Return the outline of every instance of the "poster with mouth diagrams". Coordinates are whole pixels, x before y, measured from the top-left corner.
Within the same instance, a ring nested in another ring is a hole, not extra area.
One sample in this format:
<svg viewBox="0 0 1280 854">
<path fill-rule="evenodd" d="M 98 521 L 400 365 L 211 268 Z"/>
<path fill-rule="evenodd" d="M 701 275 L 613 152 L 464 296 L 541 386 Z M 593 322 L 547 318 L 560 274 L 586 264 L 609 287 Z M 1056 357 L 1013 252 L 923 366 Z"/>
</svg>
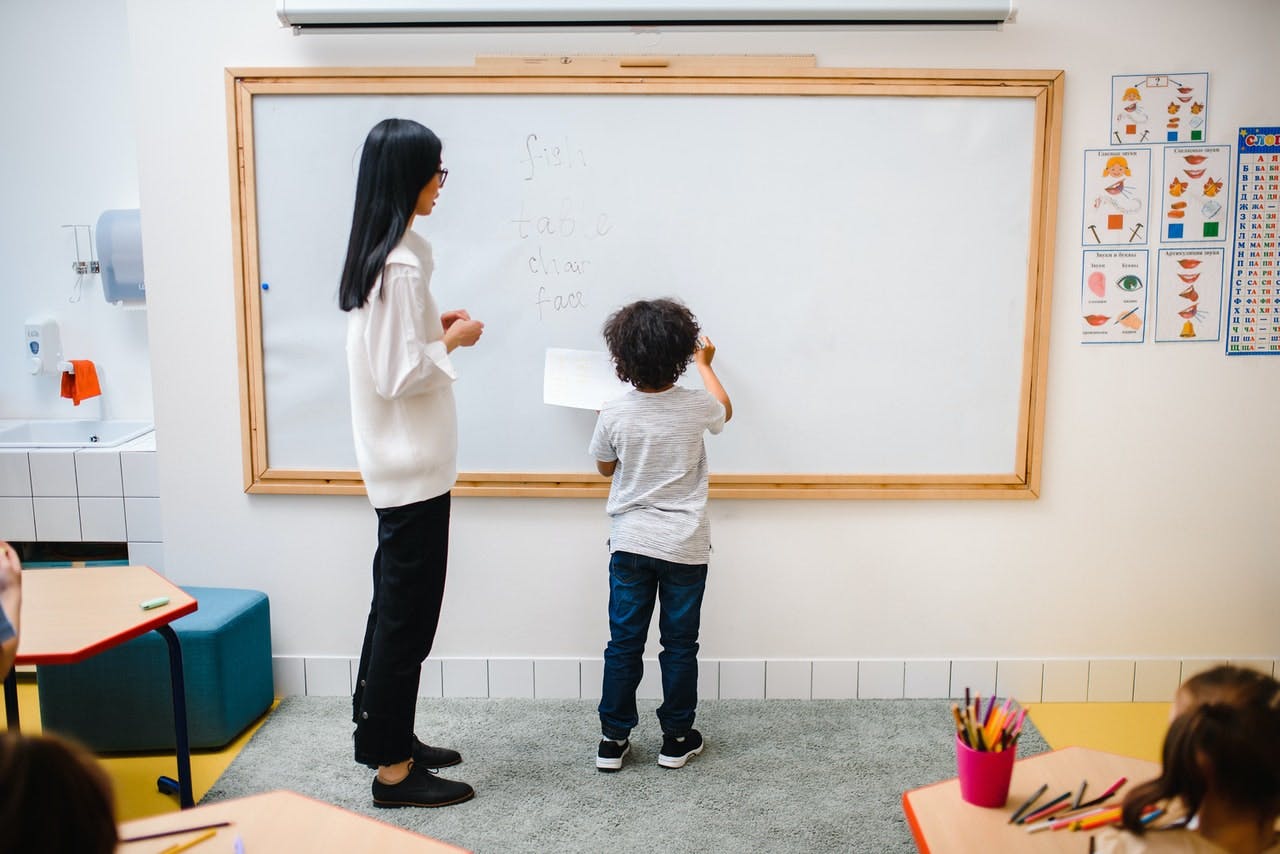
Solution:
<svg viewBox="0 0 1280 854">
<path fill-rule="evenodd" d="M 1162 249 L 1157 253 L 1156 272 L 1157 287 L 1155 305 L 1154 340 L 1160 342 L 1218 341 L 1220 337 L 1221 312 L 1224 278 L 1224 248 L 1208 248 Z"/>
<path fill-rule="evenodd" d="M 1150 195 L 1151 149 L 1091 149 L 1085 151 L 1084 178 L 1084 208 L 1082 242 L 1086 245 L 1146 245 L 1148 241 L 1147 228 Z"/>
<path fill-rule="evenodd" d="M 1181 242 L 1226 241 L 1230 220 L 1229 202 L 1230 145 L 1192 146 L 1169 145 L 1164 148 L 1164 165 L 1160 241 L 1174 243 Z"/>
<path fill-rule="evenodd" d="M 1117 75 L 1112 78 L 1112 117 L 1109 144 L 1120 145 L 1192 142 L 1207 141 L 1208 97 L 1208 72 L 1191 73 L 1128 75 Z"/>
</svg>

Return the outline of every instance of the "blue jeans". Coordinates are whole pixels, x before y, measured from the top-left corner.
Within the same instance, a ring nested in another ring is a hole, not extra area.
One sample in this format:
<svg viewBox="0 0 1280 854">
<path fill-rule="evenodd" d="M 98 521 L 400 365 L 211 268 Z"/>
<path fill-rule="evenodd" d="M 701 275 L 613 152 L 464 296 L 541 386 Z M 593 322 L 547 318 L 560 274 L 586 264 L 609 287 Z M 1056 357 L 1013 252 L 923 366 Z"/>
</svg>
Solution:
<svg viewBox="0 0 1280 854">
<path fill-rule="evenodd" d="M 681 737 L 693 727 L 697 702 L 697 660 L 700 613 L 707 575 L 707 564 L 688 565 L 621 551 L 611 555 L 609 615 L 611 638 L 604 653 L 604 676 L 599 711 L 603 736 L 622 741 L 637 724 L 636 691 L 643 674 L 643 652 L 656 599 L 660 604 L 659 626 L 662 651 L 659 656 L 664 698 L 656 713 L 664 733 Z"/>
</svg>

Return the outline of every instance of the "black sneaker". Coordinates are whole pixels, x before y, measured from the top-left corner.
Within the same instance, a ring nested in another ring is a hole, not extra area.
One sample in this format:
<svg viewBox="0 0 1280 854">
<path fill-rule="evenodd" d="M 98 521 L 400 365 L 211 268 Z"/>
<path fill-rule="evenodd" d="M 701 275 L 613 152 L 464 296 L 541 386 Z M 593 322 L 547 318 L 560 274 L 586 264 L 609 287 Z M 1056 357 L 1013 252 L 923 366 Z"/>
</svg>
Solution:
<svg viewBox="0 0 1280 854">
<path fill-rule="evenodd" d="M 475 795 L 474 789 L 466 783 L 448 780 L 417 764 L 411 764 L 408 775 L 400 782 L 395 785 L 384 783 L 375 777 L 372 786 L 373 801 L 375 806 L 383 808 L 410 807 L 442 807 L 467 801 Z"/>
<path fill-rule="evenodd" d="M 706 745 L 699 731 L 691 728 L 684 736 L 678 738 L 671 734 L 664 734 L 663 746 L 658 757 L 658 765 L 667 768 L 682 768 L 690 758 L 701 753 Z"/>
<path fill-rule="evenodd" d="M 615 772 L 621 769 L 624 759 L 630 751 L 631 747 L 629 739 L 625 740 L 620 744 L 610 739 L 602 738 L 599 744 L 596 761 L 597 770 L 608 772 Z"/>
<path fill-rule="evenodd" d="M 452 749 L 428 746 L 422 742 L 415 736 L 412 751 L 412 758 L 415 764 L 428 768 L 436 769 L 458 765 L 463 761 L 460 753 Z"/>
</svg>

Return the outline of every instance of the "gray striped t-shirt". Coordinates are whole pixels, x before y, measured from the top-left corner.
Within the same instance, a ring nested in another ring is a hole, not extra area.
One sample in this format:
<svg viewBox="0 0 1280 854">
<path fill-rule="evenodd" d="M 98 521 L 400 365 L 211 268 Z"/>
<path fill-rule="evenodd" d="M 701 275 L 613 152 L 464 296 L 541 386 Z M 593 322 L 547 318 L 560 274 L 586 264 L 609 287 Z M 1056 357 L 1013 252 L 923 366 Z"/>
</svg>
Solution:
<svg viewBox="0 0 1280 854">
<path fill-rule="evenodd" d="M 706 516 L 708 468 L 703 431 L 719 434 L 724 427 L 725 407 L 706 391 L 676 386 L 663 392 L 649 393 L 634 390 L 606 403 L 600 413 L 589 451 L 598 461 L 617 461 L 606 509 L 611 518 L 610 552 L 625 551 L 685 564 L 707 564 L 710 550 L 709 525 Z"/>
</svg>

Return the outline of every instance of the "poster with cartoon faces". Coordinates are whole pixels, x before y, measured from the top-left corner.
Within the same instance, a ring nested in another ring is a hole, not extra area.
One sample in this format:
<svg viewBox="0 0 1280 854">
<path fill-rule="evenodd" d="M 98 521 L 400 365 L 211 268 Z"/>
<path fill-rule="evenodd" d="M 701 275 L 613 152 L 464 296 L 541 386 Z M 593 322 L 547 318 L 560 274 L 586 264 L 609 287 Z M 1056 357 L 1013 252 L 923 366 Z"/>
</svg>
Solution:
<svg viewBox="0 0 1280 854">
<path fill-rule="evenodd" d="M 1081 307 L 1082 321 L 1082 343 L 1141 343 L 1145 337 L 1148 254 L 1146 250 L 1086 250 L 1084 254 Z"/>
<path fill-rule="evenodd" d="M 1151 149 L 1097 149 L 1085 151 L 1084 180 L 1084 208 L 1082 242 L 1086 245 L 1146 245 L 1150 193 Z"/>
<path fill-rule="evenodd" d="M 1227 235 L 1230 213 L 1230 189 L 1227 185 L 1230 171 L 1230 145 L 1215 146 L 1165 146 L 1164 151 L 1164 166 L 1160 241 L 1167 242 L 1225 241 Z"/>
<path fill-rule="evenodd" d="M 1115 145 L 1193 142 L 1207 141 L 1208 73 L 1191 73 L 1140 75 L 1118 75 L 1112 77 L 1112 123 L 1109 143 Z"/>
<path fill-rule="evenodd" d="M 1220 337 L 1222 300 L 1224 281 L 1224 249 L 1220 248 L 1162 249 L 1157 254 L 1154 340 L 1161 342 L 1217 341 Z"/>
</svg>

